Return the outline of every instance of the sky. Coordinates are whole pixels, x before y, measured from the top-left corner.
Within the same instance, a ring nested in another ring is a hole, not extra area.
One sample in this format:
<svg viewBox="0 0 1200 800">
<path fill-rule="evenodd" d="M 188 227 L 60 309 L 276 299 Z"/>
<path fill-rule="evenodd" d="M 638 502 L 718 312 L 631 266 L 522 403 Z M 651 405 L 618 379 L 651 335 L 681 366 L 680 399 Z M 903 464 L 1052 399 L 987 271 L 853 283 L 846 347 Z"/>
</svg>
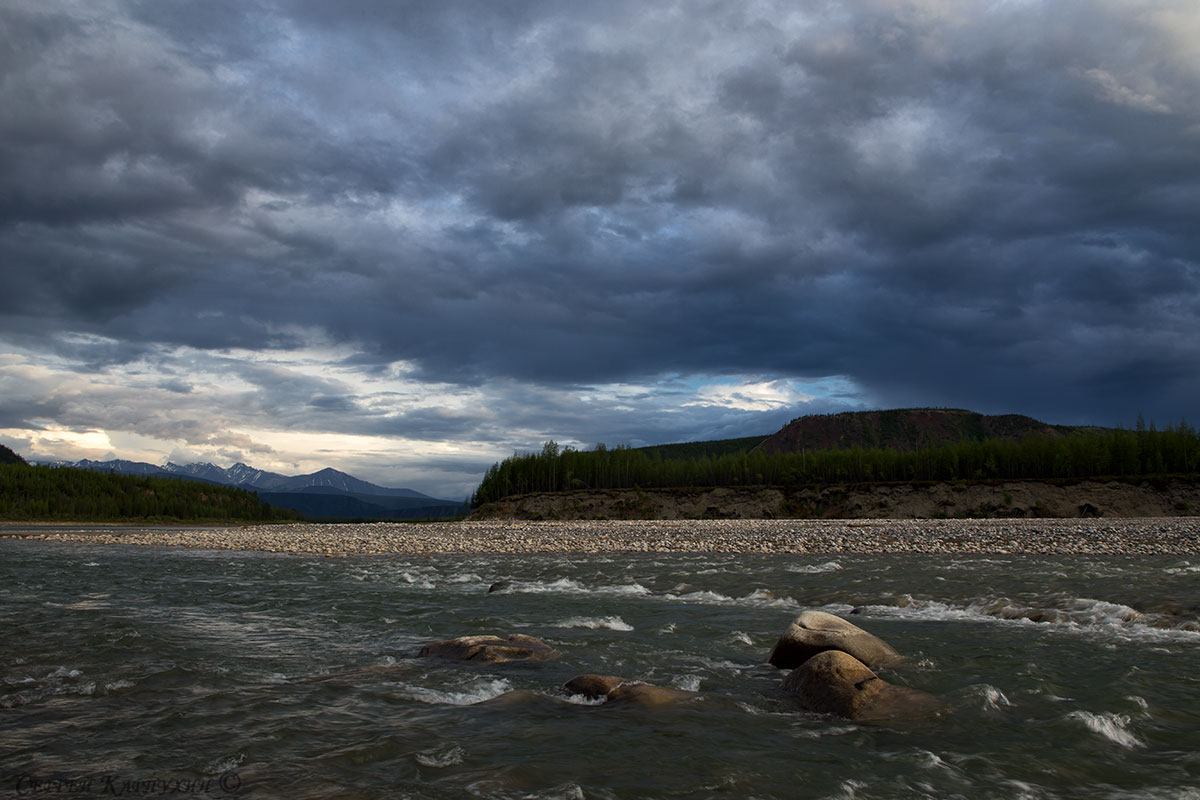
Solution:
<svg viewBox="0 0 1200 800">
<path fill-rule="evenodd" d="M 542 444 L 648 444 L 768 434 L 802 414 L 927 405 L 1030 415 L 1049 422 L 1131 426 L 1139 413 L 1161 425 L 1200 417 L 1200 6 L 1193 0 L 944 0 L 607 2 L 342 0 L 5 0 L 0 12 L 0 442 L 30 458 L 242 462 L 292 475 L 331 466 L 375 482 L 457 499 L 470 493 L 493 461 Z"/>
</svg>

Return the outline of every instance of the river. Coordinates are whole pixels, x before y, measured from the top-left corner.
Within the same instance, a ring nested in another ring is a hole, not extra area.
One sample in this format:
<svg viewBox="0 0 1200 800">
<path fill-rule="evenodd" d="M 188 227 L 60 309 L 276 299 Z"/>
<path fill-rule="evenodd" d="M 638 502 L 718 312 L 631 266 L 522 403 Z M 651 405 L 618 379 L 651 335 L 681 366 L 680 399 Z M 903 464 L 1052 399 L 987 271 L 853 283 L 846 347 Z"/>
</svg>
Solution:
<svg viewBox="0 0 1200 800">
<path fill-rule="evenodd" d="M 1175 556 L 621 555 L 316 556 L 0 539 L 0 793 L 15 796 L 159 796 L 344 798 L 1198 798 L 1200 772 L 1200 558 Z M 803 712 L 779 689 L 782 673 L 764 662 L 778 634 L 805 607 L 838 613 L 889 642 L 908 657 L 882 678 L 938 694 L 946 709 L 939 717 L 869 725 Z M 557 661 L 533 664 L 481 664 L 414 658 L 425 642 L 476 633 L 523 633 L 543 638 L 563 654 Z M 560 685 L 582 672 L 616 675 L 699 692 L 698 700 L 664 707 L 595 703 L 564 694 Z"/>
</svg>

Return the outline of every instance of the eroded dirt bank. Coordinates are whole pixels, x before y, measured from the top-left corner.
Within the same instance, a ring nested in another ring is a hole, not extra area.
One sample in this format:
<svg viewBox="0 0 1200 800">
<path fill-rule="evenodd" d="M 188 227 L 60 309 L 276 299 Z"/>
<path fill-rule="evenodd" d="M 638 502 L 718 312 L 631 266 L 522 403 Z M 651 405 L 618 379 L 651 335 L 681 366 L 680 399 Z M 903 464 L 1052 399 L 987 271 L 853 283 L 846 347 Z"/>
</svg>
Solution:
<svg viewBox="0 0 1200 800">
<path fill-rule="evenodd" d="M 728 487 L 716 488 L 579 491 L 522 495 L 482 506 L 472 517 L 476 519 L 572 520 L 579 519 L 859 519 L 1166 517 L 1200 514 L 1200 480 L 1174 477 L 1138 480 L 1012 481 L 965 483 L 942 482 L 785 487 Z"/>
</svg>

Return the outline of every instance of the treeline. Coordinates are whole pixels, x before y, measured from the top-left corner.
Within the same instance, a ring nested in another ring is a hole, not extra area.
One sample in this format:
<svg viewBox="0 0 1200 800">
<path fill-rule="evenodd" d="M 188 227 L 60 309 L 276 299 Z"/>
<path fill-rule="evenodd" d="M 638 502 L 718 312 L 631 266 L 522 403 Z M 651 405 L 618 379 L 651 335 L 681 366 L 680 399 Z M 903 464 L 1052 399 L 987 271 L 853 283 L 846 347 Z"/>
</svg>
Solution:
<svg viewBox="0 0 1200 800">
<path fill-rule="evenodd" d="M 63 467 L 30 466 L 23 464 L 0 464 L 0 519 L 14 520 L 115 521 L 125 520 L 218 521 L 266 521 L 300 519 L 298 512 L 274 508 L 260 501 L 255 493 L 240 489 L 177 479 L 117 475 Z"/>
<path fill-rule="evenodd" d="M 547 442 L 540 453 L 516 454 L 490 467 L 472 499 L 473 507 L 517 494 L 585 489 L 655 488 L 961 480 L 1075 478 L 1164 474 L 1195 474 L 1200 472 L 1200 434 L 1185 422 L 1165 430 L 1147 429 L 1139 422 L 1138 429 L 1097 429 L 1060 435 L 1034 434 L 1019 440 L 965 440 L 949 445 L 909 451 L 872 448 L 769 454 L 756 450 L 690 458 L 663 458 L 651 449 L 597 446 L 595 450 L 581 451 Z"/>
</svg>

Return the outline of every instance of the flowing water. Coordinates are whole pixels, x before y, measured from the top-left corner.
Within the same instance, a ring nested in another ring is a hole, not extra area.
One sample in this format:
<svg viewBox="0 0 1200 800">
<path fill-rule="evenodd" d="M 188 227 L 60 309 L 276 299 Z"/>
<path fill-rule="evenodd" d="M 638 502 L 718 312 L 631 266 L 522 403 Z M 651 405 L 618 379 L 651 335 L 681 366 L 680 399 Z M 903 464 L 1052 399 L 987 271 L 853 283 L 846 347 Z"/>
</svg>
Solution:
<svg viewBox="0 0 1200 800">
<path fill-rule="evenodd" d="M 0 796 L 181 796 L 325 798 L 1199 798 L 1200 789 L 1200 561 L 1177 557 L 753 556 L 721 555 L 318 557 L 276 554 L 2 540 L 0 561 Z M 781 672 L 763 663 L 777 636 L 803 607 L 844 615 L 909 656 L 883 678 L 940 695 L 946 711 L 936 718 L 869 726 L 800 711 L 780 689 Z M 564 654 L 557 662 L 491 665 L 414 658 L 422 643 L 472 633 L 515 633 L 540 636 Z M 581 672 L 615 675 L 701 692 L 701 699 L 667 707 L 591 703 L 559 689 Z M 498 579 L 511 582 L 505 591 L 487 592 Z"/>
</svg>

